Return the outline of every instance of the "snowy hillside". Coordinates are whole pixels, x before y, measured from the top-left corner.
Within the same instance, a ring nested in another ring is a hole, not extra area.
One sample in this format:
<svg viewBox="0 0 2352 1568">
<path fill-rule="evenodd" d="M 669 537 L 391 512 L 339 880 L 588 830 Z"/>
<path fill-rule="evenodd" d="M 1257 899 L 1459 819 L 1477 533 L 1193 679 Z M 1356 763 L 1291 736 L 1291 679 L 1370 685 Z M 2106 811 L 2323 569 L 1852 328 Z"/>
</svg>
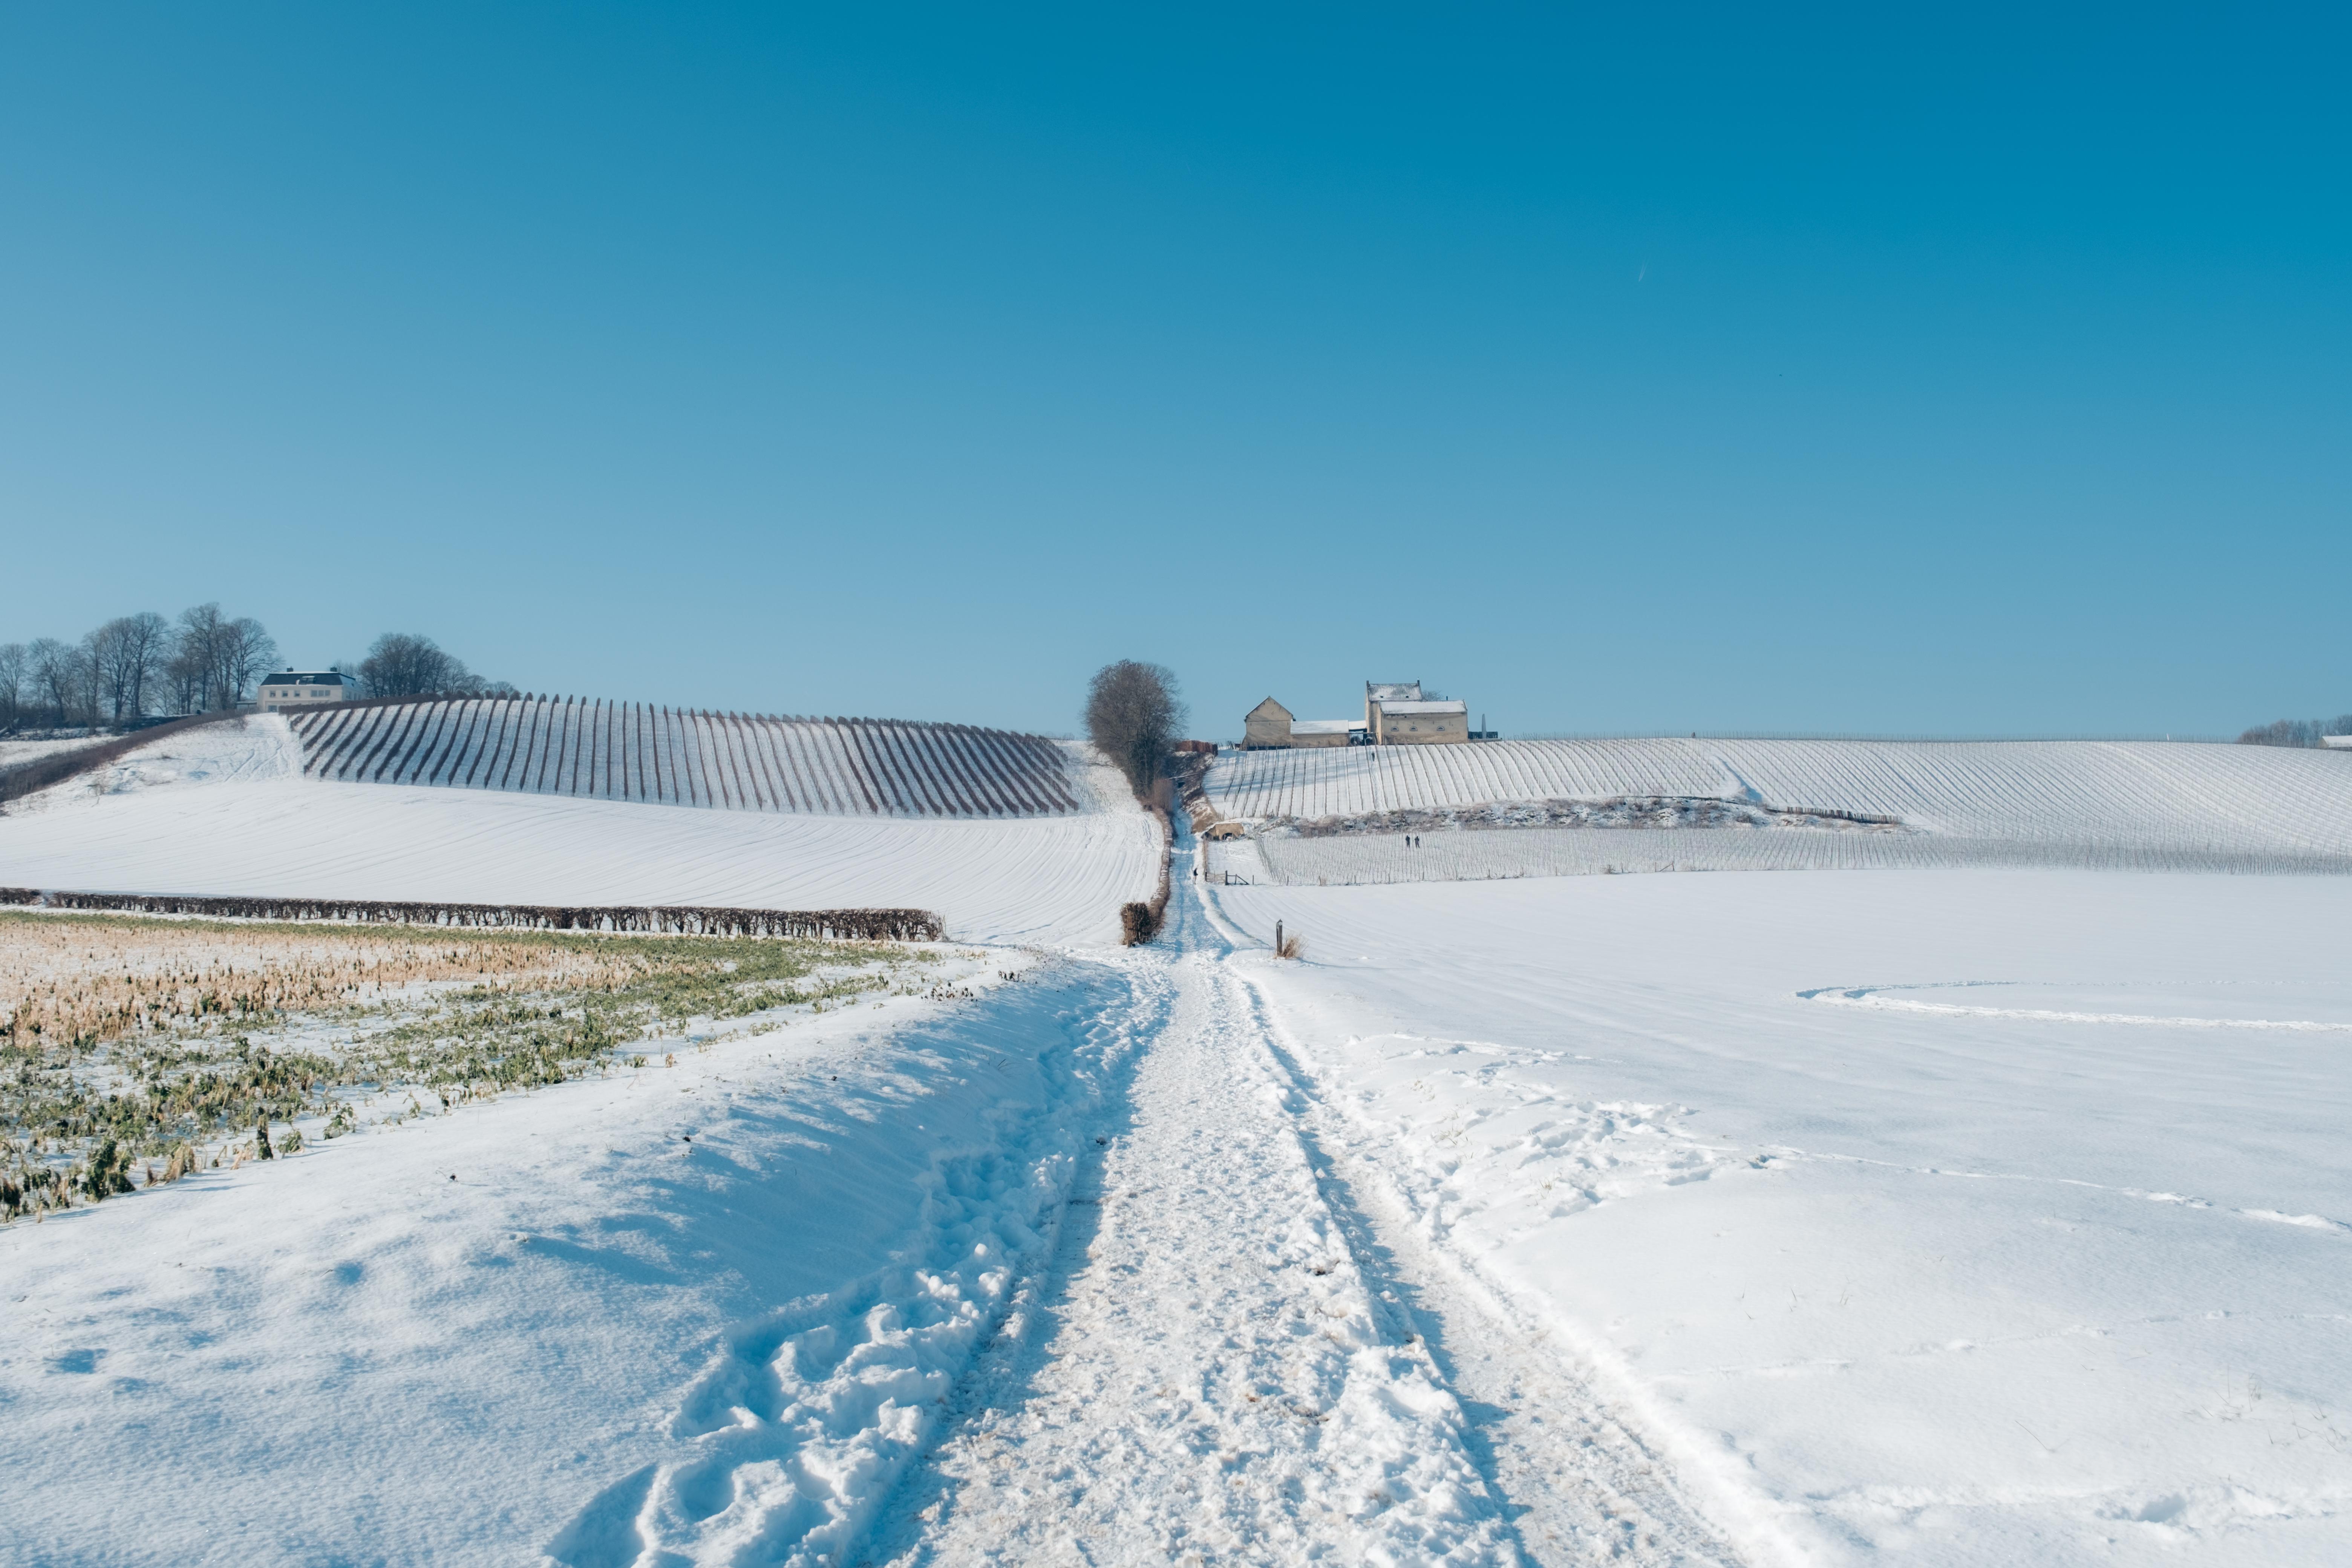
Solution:
<svg viewBox="0 0 2352 1568">
<path fill-rule="evenodd" d="M 0 885 L 92 890 L 560 904 L 695 903 L 765 908 L 913 907 L 941 913 L 953 938 L 1049 942 L 1116 942 L 1118 905 L 1151 895 L 1160 865 L 1160 830 L 1108 770 L 1056 750 L 1074 809 L 1054 816 L 972 820 L 725 810 L 563 795 L 324 782 L 303 773 L 304 754 L 286 720 L 267 716 L 189 731 L 134 752 L 100 773 L 14 805 L 0 821 Z"/>
<path fill-rule="evenodd" d="M 1437 848 L 1461 863 L 1449 873 L 1425 859 L 1416 871 L 1367 847 L 1283 841 L 1268 853 L 1290 868 L 1289 879 L 1423 879 L 1441 875 L 1518 875 L 1613 865 L 1722 867 L 2046 863 L 2285 869 L 2352 869 L 2352 756 L 2276 748 L 2168 742 L 1900 742 L 1649 739 L 1259 752 L 1220 756 L 1205 784 L 1218 812 L 1237 818 L 1339 816 L 1505 801 L 1630 796 L 1718 797 L 1792 811 L 1827 810 L 1896 819 L 1914 837 L 1745 831 L 1675 832 L 1675 847 L 1648 833 L 1542 834 L 1559 842 L 1549 850 L 1517 831 L 1446 836 Z"/>
<path fill-rule="evenodd" d="M 1061 815 L 1087 808 L 1067 750 L 1041 737 L 961 725 L 724 714 L 567 698 L 434 700 L 342 706 L 289 716 L 303 750 L 302 772 L 322 780 L 445 786 L 765 812 L 930 817 L 1003 817 Z"/>
</svg>

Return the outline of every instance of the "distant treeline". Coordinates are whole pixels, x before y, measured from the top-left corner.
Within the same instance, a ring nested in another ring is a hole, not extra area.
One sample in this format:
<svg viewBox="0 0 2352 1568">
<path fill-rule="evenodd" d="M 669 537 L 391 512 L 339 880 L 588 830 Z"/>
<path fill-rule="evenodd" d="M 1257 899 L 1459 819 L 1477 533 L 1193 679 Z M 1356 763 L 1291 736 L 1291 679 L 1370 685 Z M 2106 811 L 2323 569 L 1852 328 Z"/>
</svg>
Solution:
<svg viewBox="0 0 2352 1568">
<path fill-rule="evenodd" d="M 30 728 L 117 728 L 154 718 L 232 710 L 247 701 L 261 679 L 280 668 L 278 645 L 257 619 L 226 616 L 215 602 L 188 608 L 174 621 L 151 611 L 115 617 L 73 641 L 43 637 L 28 643 L 0 643 L 0 735 Z M 487 696 L 516 696 L 513 686 L 479 678 L 426 637 L 394 632 L 377 638 L 365 659 L 331 663 L 326 668 L 352 678 L 359 695 L 396 698 L 428 693 Z"/>
<path fill-rule="evenodd" d="M 2237 743 L 2288 747 L 2315 748 L 2320 746 L 2324 736 L 2352 735 L 2352 714 L 2345 714 L 2331 720 L 2280 720 L 2269 724 L 2249 729 L 2239 736 Z"/>
</svg>

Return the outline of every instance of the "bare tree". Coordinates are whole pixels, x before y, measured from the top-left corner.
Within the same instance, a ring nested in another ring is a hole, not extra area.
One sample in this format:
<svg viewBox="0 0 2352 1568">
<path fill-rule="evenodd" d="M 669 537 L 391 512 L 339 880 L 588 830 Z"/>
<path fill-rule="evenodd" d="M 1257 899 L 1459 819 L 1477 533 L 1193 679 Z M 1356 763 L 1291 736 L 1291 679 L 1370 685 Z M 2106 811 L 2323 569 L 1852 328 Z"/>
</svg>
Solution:
<svg viewBox="0 0 2352 1568">
<path fill-rule="evenodd" d="M 159 614 L 144 612 L 110 620 L 85 637 L 85 647 L 100 697 L 114 723 L 142 715 L 164 658 L 169 638 L 169 626 Z"/>
<path fill-rule="evenodd" d="M 14 731 L 22 722 L 26 709 L 26 688 L 29 668 L 27 651 L 23 644 L 11 643 L 0 646 L 0 732 Z"/>
<path fill-rule="evenodd" d="M 259 676 L 275 667 L 278 647 L 258 622 L 250 617 L 241 617 L 220 626 L 216 638 L 211 707 L 223 710 L 234 708 Z"/>
<path fill-rule="evenodd" d="M 163 672 L 166 704 L 172 712 L 182 715 L 202 712 L 208 705 L 210 659 L 207 652 L 183 635 L 176 637 Z"/>
<path fill-rule="evenodd" d="M 1089 737 L 1107 758 L 1123 773 L 1139 799 L 1147 798 L 1164 773 L 1167 755 L 1185 716 L 1178 697 L 1176 678 L 1165 666 L 1122 659 L 1097 671 L 1090 682 L 1085 717 Z"/>
<path fill-rule="evenodd" d="M 114 707 L 114 718 L 121 718 L 121 684 L 118 679 L 119 621 L 107 623 L 83 636 L 80 647 L 81 656 L 89 671 L 97 706 L 101 712 L 110 701 Z"/>
<path fill-rule="evenodd" d="M 215 707 L 214 693 L 217 682 L 222 631 L 226 624 L 217 603 L 206 603 L 184 611 L 178 620 L 173 651 L 167 669 L 175 708 L 182 713 L 204 712 Z"/>
<path fill-rule="evenodd" d="M 52 725 L 59 728 L 77 721 L 87 723 L 94 721 L 94 681 L 89 678 L 87 662 L 80 649 L 54 638 L 38 638 L 26 649 L 32 684 L 38 701 L 48 709 Z"/>
</svg>

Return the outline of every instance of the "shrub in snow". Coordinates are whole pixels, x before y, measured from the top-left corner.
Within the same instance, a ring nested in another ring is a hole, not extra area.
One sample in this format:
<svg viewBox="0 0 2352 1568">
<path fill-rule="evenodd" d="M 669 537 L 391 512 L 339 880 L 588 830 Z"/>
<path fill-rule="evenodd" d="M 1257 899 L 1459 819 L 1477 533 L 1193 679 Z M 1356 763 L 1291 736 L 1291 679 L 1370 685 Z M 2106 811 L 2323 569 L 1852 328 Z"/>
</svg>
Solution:
<svg viewBox="0 0 2352 1568">
<path fill-rule="evenodd" d="M 90 1155 L 79 1183 L 84 1193 L 94 1201 L 133 1190 L 128 1169 L 128 1156 L 112 1138 L 100 1141 Z"/>
</svg>

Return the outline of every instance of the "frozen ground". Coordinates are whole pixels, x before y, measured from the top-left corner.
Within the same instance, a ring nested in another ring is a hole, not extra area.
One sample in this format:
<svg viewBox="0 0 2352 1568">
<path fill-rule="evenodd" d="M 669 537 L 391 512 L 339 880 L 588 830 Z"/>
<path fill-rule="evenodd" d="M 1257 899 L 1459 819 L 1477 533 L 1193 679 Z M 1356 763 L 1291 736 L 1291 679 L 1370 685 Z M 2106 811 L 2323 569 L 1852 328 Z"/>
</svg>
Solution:
<svg viewBox="0 0 2352 1568">
<path fill-rule="evenodd" d="M 282 720 L 268 717 L 189 731 L 133 753 L 114 766 L 13 805 L 0 820 L 0 886 L 123 891 L 341 897 L 555 904 L 692 903 L 764 908 L 919 907 L 940 912 L 958 940 L 1097 943 L 1116 942 L 1118 905 L 1151 894 L 1159 868 L 1159 829 L 1114 784 L 1086 778 L 1085 812 L 1053 818 L 946 821 L 719 811 L 645 803 L 381 784 L 332 784 L 301 776 L 299 749 Z"/>
<path fill-rule="evenodd" d="M 1251 966 L 1337 1164 L 1388 1200 L 1444 1262 L 1593 1383 L 1763 1560 L 1774 1533 L 1811 1562 L 2334 1563 L 2352 1548 L 2352 1168 L 2351 984 L 2352 884 L 2336 879 L 1890 871 L 1600 878 L 1365 889 L 1216 888 L 1217 907 L 1258 941 L 1281 919 L 1309 942 L 1307 963 Z"/>
</svg>

